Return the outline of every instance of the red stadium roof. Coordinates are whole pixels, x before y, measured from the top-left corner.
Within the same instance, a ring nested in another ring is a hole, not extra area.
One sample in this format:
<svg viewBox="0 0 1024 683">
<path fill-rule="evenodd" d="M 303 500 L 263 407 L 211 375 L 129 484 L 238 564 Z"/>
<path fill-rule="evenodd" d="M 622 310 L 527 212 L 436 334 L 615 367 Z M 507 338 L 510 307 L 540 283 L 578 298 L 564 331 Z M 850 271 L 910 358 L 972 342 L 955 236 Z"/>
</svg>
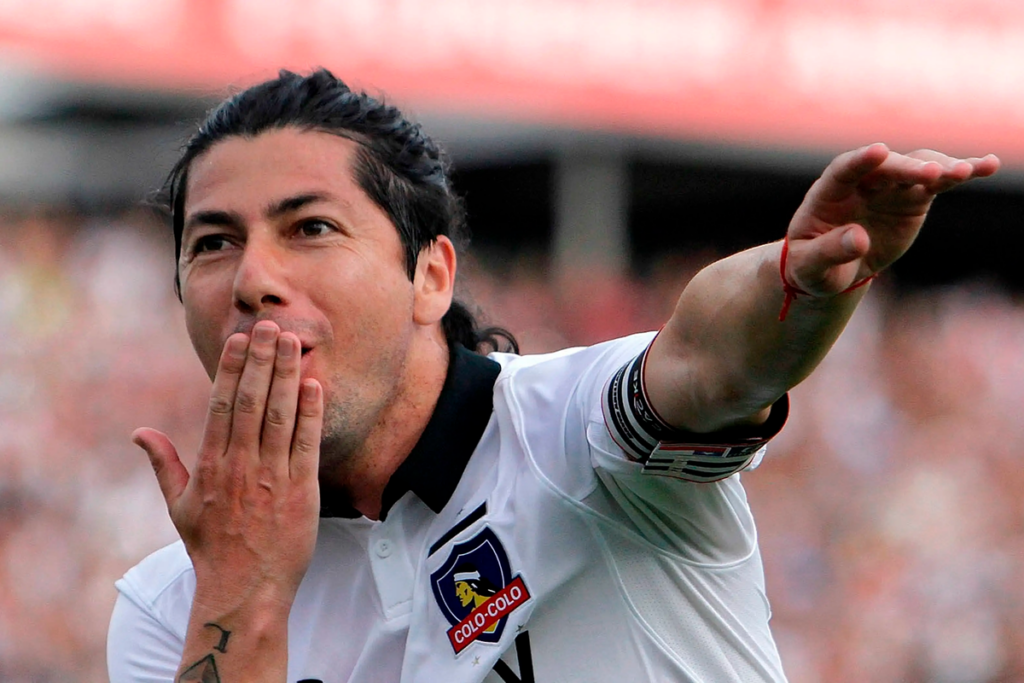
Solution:
<svg viewBox="0 0 1024 683">
<path fill-rule="evenodd" d="M 880 0 L 817 1 L 769 0 L 346 0 L 36 0 L 31 3 L 0 3 L 0 43 L 7 53 L 67 77 L 149 87 L 210 91 L 259 80 L 282 66 L 301 69 L 323 64 L 351 82 L 385 93 L 416 109 L 747 145 L 832 150 L 882 139 L 900 149 L 929 146 L 960 154 L 999 153 L 1008 162 L 1024 166 L 1024 7 L 1008 0 L 905 0 L 896 8 Z"/>
</svg>

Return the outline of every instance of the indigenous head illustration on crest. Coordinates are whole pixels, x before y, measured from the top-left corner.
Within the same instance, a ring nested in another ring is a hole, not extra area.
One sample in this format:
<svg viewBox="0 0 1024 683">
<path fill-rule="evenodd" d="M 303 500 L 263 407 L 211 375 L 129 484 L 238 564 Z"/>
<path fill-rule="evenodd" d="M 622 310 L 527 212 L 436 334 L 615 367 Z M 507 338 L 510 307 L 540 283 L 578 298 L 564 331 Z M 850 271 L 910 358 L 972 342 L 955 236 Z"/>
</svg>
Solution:
<svg viewBox="0 0 1024 683">
<path fill-rule="evenodd" d="M 499 590 L 488 579 L 480 574 L 472 563 L 465 563 L 455 568 L 453 578 L 455 585 L 455 591 L 463 606 L 469 606 L 472 601 L 474 607 L 478 607 L 489 598 L 493 596 Z"/>
<path fill-rule="evenodd" d="M 452 628 L 447 633 L 456 655 L 473 642 L 497 643 L 500 639 L 509 615 L 531 597 L 521 576 L 513 576 L 506 552 L 493 531 L 486 527 L 469 541 L 455 545 L 443 565 L 431 575 L 431 587 L 439 607 Z"/>
</svg>

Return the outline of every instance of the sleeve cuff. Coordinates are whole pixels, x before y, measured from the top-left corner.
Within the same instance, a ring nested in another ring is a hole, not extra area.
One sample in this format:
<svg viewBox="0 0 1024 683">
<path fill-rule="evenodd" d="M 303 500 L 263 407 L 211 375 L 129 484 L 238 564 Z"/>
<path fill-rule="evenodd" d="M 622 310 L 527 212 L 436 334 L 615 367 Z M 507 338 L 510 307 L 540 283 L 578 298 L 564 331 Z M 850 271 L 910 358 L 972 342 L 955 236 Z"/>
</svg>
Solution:
<svg viewBox="0 0 1024 683">
<path fill-rule="evenodd" d="M 767 442 L 782 430 L 788 416 L 789 405 L 788 394 L 782 397 L 772 405 L 768 419 L 762 425 L 746 425 L 709 433 L 693 433 L 673 428 L 660 418 L 649 402 L 644 385 L 646 350 L 636 358 L 629 361 L 612 376 L 603 393 L 602 406 L 606 425 L 612 438 L 629 458 L 643 465 L 643 473 L 673 477 L 696 482 L 715 482 L 758 463 Z"/>
</svg>

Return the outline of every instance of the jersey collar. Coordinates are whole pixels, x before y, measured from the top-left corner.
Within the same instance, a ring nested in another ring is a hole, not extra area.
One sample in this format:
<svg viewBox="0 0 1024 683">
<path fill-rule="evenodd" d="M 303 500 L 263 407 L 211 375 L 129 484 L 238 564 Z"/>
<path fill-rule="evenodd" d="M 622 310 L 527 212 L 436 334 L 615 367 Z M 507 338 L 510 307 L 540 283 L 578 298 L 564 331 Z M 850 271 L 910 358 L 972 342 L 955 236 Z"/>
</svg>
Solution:
<svg viewBox="0 0 1024 683">
<path fill-rule="evenodd" d="M 445 381 L 433 413 L 417 444 L 391 477 L 383 493 L 380 519 L 384 519 L 391 508 L 406 492 L 413 491 L 434 513 L 439 513 L 451 498 L 466 466 L 490 419 L 493 409 L 493 387 L 502 367 L 497 362 L 456 345 L 452 354 Z M 321 517 L 361 517 L 345 498 L 321 490 Z"/>
</svg>

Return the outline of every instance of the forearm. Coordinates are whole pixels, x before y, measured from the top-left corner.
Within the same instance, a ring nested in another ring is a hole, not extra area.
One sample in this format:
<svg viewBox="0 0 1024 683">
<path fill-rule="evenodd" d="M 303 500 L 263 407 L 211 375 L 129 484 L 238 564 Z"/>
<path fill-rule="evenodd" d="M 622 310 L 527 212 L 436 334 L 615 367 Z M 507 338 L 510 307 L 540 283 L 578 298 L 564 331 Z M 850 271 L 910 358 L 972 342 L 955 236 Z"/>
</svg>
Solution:
<svg viewBox="0 0 1024 683">
<path fill-rule="evenodd" d="M 778 320 L 784 297 L 779 270 L 781 243 L 772 243 L 737 254 L 712 264 L 697 274 L 684 290 L 671 317 L 649 353 L 645 378 L 649 398 L 660 415 L 673 426 L 697 432 L 712 431 L 743 422 L 756 422 L 766 416 L 766 408 L 810 374 L 835 342 L 867 288 L 825 298 L 801 297 L 794 301 L 784 323 Z"/>
<path fill-rule="evenodd" d="M 217 683 L 235 681 L 250 683 L 285 683 L 287 675 L 287 648 L 288 602 L 264 600 L 259 604 L 217 605 L 211 600 L 204 600 L 198 594 L 192 608 L 181 664 L 174 681 L 200 681 L 204 683 Z"/>
<path fill-rule="evenodd" d="M 997 157 L 958 159 L 930 150 L 919 150 L 908 155 L 893 154 L 884 144 L 873 144 L 838 156 L 811 187 L 789 225 L 785 281 L 809 293 L 793 302 L 784 321 L 779 320 L 785 296 L 780 275 L 781 242 L 755 248 L 718 262 L 701 271 L 685 289 L 669 322 L 648 353 L 644 376 L 648 399 L 660 416 L 672 426 L 700 433 L 766 419 L 768 406 L 803 379 L 816 367 L 840 334 L 867 288 L 859 286 L 902 256 L 916 239 L 935 196 L 971 179 L 991 175 L 1000 167 Z"/>
</svg>

